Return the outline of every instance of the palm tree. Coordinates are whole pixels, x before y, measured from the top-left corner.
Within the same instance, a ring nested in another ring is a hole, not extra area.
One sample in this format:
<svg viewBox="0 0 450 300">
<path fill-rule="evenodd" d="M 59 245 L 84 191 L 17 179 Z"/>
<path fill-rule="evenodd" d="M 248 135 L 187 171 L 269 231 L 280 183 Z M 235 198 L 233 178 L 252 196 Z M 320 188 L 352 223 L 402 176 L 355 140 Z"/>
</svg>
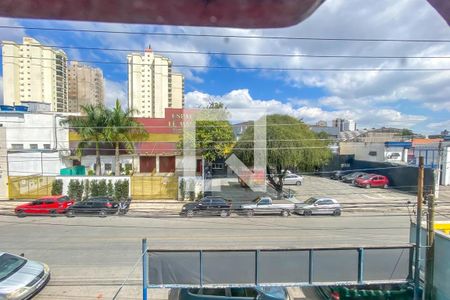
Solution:
<svg viewBox="0 0 450 300">
<path fill-rule="evenodd" d="M 85 106 L 81 106 L 81 111 L 83 115 L 79 117 L 70 117 L 66 120 L 62 121 L 63 124 L 68 124 L 76 132 L 77 132 L 81 140 L 78 145 L 77 150 L 78 155 L 82 156 L 82 150 L 90 145 L 95 144 L 96 156 L 96 175 L 101 175 L 100 143 L 105 140 L 105 134 L 108 123 L 108 110 L 102 105 L 87 105 Z"/>
<path fill-rule="evenodd" d="M 132 116 L 135 111 L 130 109 L 123 110 L 120 102 L 117 98 L 114 108 L 112 110 L 108 110 L 108 116 L 107 127 L 105 133 L 106 140 L 113 144 L 115 148 L 115 176 L 120 175 L 120 167 L 119 156 L 121 143 L 127 150 L 134 150 L 134 142 L 140 140 L 147 139 L 148 134 L 141 124 L 133 120 Z"/>
</svg>

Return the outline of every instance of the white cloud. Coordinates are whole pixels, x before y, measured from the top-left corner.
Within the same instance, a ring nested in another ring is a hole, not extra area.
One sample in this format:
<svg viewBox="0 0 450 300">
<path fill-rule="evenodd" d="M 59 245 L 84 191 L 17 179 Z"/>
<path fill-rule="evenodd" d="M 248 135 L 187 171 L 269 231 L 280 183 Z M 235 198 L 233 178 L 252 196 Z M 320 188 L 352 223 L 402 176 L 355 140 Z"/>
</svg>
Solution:
<svg viewBox="0 0 450 300">
<path fill-rule="evenodd" d="M 343 118 L 352 119 L 356 121 L 360 128 L 368 128 L 385 126 L 402 127 L 412 127 L 426 120 L 426 117 L 421 115 L 405 114 L 393 109 L 367 109 L 356 106 L 352 108 L 345 109 L 325 110 L 321 107 L 308 105 L 297 108 L 290 103 L 284 103 L 275 99 L 265 100 L 253 99 L 248 89 L 235 90 L 223 95 L 212 95 L 197 91 L 187 93 L 185 99 L 187 107 L 193 107 L 206 106 L 210 100 L 223 102 L 225 106 L 231 109 L 264 109 L 270 114 L 288 114 L 304 120 L 307 123 L 314 123 L 320 120 L 331 120 L 338 117 Z M 344 101 L 341 99 L 335 98 L 334 101 Z M 252 119 L 250 115 L 247 118 Z"/>
<path fill-rule="evenodd" d="M 117 82 L 106 79 L 105 80 L 105 105 L 108 107 L 113 107 L 116 101 L 116 99 L 119 99 L 122 105 L 122 107 L 127 107 L 128 105 L 127 88 L 127 83 L 125 82 Z"/>
</svg>

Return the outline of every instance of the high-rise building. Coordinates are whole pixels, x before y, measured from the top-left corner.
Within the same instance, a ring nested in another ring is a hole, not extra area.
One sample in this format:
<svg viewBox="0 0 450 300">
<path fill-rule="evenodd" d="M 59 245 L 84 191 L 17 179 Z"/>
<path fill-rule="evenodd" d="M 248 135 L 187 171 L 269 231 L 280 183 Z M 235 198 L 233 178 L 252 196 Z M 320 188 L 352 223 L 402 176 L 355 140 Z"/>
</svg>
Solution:
<svg viewBox="0 0 450 300">
<path fill-rule="evenodd" d="M 96 105 L 104 104 L 104 80 L 102 71 L 100 69 L 81 64 L 74 62 L 70 64 L 68 71 L 68 87 L 69 91 L 68 96 L 68 108 L 70 112 L 79 112 L 82 105 L 87 105 L 91 104 Z"/>
<path fill-rule="evenodd" d="M 144 53 L 133 53 L 127 56 L 128 64 L 128 100 L 129 108 L 136 110 L 135 116 L 139 117 L 160 118 L 164 118 L 165 108 L 182 108 L 184 104 L 184 79 L 182 74 L 172 72 L 172 63 L 170 59 L 159 55 L 154 54 L 151 48 L 147 48 Z"/>
<path fill-rule="evenodd" d="M 355 131 L 356 129 L 356 125 L 355 121 L 351 120 L 341 119 L 342 118 L 337 118 L 332 121 L 332 127 L 336 127 L 338 128 L 340 132 L 349 131 Z"/>
<path fill-rule="evenodd" d="M 3 94 L 4 104 L 9 105 L 19 104 L 23 101 L 32 101 L 49 103 L 52 111 L 68 112 L 67 55 L 61 50 L 41 45 L 37 40 L 29 37 L 23 37 L 23 44 L 19 44 L 9 41 L 3 41 L 2 53 L 3 57 Z"/>
</svg>

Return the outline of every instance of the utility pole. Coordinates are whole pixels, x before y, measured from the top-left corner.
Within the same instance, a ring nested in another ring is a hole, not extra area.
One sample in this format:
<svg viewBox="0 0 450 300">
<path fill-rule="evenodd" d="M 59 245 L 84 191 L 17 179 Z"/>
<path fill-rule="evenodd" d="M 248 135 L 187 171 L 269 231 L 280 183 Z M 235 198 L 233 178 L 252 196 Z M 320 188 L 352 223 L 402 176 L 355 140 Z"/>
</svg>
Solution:
<svg viewBox="0 0 450 300">
<path fill-rule="evenodd" d="M 435 199 L 433 193 L 427 197 L 428 203 L 427 226 L 427 248 L 426 252 L 425 283 L 425 300 L 433 300 L 434 298 L 433 288 L 434 268 L 434 246 L 435 236 L 434 232 L 435 204 Z"/>
<path fill-rule="evenodd" d="M 417 196 L 416 225 L 415 248 L 414 273 L 414 300 L 421 300 L 420 293 L 420 256 L 421 234 L 422 212 L 423 195 L 424 177 L 424 160 L 423 156 L 419 156 L 419 161 L 418 173 Z"/>
<path fill-rule="evenodd" d="M 435 201 L 439 196 L 439 191 L 441 172 L 441 167 L 443 152 L 442 146 L 442 142 L 439 142 L 438 149 L 438 157 L 437 168 L 434 169 L 434 185 L 433 192 Z"/>
</svg>

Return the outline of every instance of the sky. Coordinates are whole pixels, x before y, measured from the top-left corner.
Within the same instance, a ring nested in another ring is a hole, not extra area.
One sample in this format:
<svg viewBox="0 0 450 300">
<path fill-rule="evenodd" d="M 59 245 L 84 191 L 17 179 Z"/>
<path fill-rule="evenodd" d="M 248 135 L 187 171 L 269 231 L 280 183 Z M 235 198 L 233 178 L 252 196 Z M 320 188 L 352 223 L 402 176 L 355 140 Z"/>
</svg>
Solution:
<svg viewBox="0 0 450 300">
<path fill-rule="evenodd" d="M 185 75 L 185 106 L 194 107 L 204 105 L 211 100 L 223 102 L 227 107 L 235 109 L 262 108 L 272 113 L 284 113 L 297 117 L 310 124 L 323 120 L 330 122 L 337 117 L 355 120 L 359 129 L 385 127 L 410 128 L 419 133 L 438 133 L 445 129 L 450 129 L 450 71 L 402 72 L 376 70 L 384 68 L 450 68 L 450 42 L 430 43 L 330 41 L 231 38 L 183 37 L 170 35 L 174 33 L 216 34 L 221 35 L 356 38 L 393 39 L 423 39 L 450 40 L 450 27 L 426 0 L 327 0 L 310 18 L 295 26 L 278 29 L 251 29 L 164 26 L 0 18 L 0 25 L 116 31 L 151 32 L 163 32 L 169 35 L 112 34 L 88 32 L 65 32 L 24 29 L 10 29 L 0 28 L 0 39 L 21 42 L 23 36 L 30 36 L 47 45 L 72 48 L 63 48 L 70 60 L 84 61 L 89 65 L 102 68 L 105 78 L 106 104 L 110 106 L 117 98 L 127 105 L 127 79 L 126 56 L 128 52 L 142 52 L 149 44 L 158 53 L 171 58 L 174 65 L 202 66 L 305 68 L 370 68 L 367 72 L 344 71 L 254 70 L 181 67 L 174 68 Z M 442 58 L 344 58 L 216 55 L 200 54 L 194 52 L 249 53 L 379 56 L 439 56 Z M 98 47 L 106 50 L 76 49 L 78 47 Z M 163 51 L 187 51 L 192 53 L 163 53 Z M 113 48 L 127 51 L 107 50 Z M 4 83 L 0 79 L 0 90 Z"/>
</svg>

